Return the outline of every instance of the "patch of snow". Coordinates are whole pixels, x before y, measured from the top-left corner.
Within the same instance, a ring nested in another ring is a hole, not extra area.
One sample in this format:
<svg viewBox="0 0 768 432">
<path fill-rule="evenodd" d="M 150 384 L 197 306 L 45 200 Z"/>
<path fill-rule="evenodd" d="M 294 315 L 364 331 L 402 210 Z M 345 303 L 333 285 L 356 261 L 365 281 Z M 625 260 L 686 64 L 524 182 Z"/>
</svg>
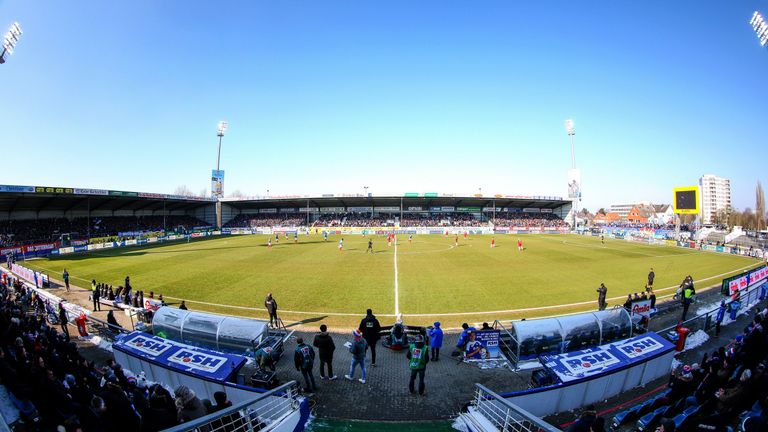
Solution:
<svg viewBox="0 0 768 432">
<path fill-rule="evenodd" d="M 689 334 L 686 340 L 685 346 L 683 352 L 697 347 L 702 345 L 707 342 L 710 338 L 708 334 L 703 330 L 697 330 L 696 332 Z"/>
<path fill-rule="evenodd" d="M 461 417 L 457 417 L 452 423 L 452 428 L 459 431 L 464 432 L 471 432 L 465 422 Z"/>
<path fill-rule="evenodd" d="M 522 362 L 517 364 L 517 370 L 527 370 L 539 368 L 544 367 L 538 359 L 536 360 L 531 360 Z"/>
</svg>

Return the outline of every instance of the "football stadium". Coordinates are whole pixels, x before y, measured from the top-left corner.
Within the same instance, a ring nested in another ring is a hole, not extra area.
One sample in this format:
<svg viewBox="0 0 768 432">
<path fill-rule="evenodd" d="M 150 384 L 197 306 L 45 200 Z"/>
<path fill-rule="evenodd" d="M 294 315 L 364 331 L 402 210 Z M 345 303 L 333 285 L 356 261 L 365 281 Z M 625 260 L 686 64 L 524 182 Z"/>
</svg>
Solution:
<svg viewBox="0 0 768 432">
<path fill-rule="evenodd" d="M 642 3 L 581 2 L 452 4 L 435 2 L 403 3 L 128 2 L 41 3 L 0 1 L 0 26 L 8 25 L 0 55 L 3 88 L 0 184 L 0 432 L 251 432 L 397 432 L 603 432 L 607 431 L 754 432 L 768 430 L 768 214 L 762 185 L 768 31 L 759 2 Z"/>
</svg>

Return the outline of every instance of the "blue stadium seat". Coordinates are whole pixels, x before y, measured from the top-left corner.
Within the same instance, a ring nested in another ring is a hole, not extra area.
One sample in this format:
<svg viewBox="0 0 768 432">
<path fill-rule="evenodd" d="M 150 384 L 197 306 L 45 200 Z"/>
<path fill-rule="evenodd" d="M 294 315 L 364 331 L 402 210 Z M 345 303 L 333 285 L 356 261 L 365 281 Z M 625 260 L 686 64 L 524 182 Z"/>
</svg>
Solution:
<svg viewBox="0 0 768 432">
<path fill-rule="evenodd" d="M 637 427 L 641 430 L 651 429 L 653 425 L 659 422 L 664 412 L 670 408 L 670 406 L 663 406 L 639 418 L 637 422 Z"/>
<path fill-rule="evenodd" d="M 688 424 L 685 422 L 690 422 L 696 415 L 700 408 L 699 406 L 694 406 L 686 409 L 681 413 L 673 418 L 676 428 L 676 430 L 682 430 Z"/>
</svg>

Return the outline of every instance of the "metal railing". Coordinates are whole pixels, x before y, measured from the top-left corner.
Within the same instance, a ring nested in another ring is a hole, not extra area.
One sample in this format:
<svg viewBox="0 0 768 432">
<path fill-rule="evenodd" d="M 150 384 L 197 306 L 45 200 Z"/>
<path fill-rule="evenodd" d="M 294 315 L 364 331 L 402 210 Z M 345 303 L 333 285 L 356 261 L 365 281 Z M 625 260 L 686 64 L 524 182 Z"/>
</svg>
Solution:
<svg viewBox="0 0 768 432">
<path fill-rule="evenodd" d="M 509 359 L 515 366 L 518 362 L 518 350 L 516 349 L 513 350 L 511 346 L 507 342 L 505 336 L 508 336 L 510 341 L 514 342 L 515 346 L 519 348 L 519 343 L 512 334 L 499 320 L 495 320 L 493 326 L 494 329 L 500 328 L 503 332 L 500 337 L 500 341 L 502 345 L 502 351 L 507 352 Z"/>
<path fill-rule="evenodd" d="M 693 317 L 682 322 L 682 326 L 688 328 L 693 332 L 700 330 L 708 331 L 715 327 L 717 314 L 719 310 L 719 306 L 708 311 Z M 760 303 L 763 283 L 756 285 L 741 295 L 739 299 L 741 305 L 739 310 L 748 310 L 754 307 Z M 660 335 L 665 336 L 670 331 L 674 330 L 677 326 L 677 324 L 655 331 Z M 731 300 L 727 300 L 724 322 L 728 320 L 729 311 Z"/>
<path fill-rule="evenodd" d="M 265 431 L 272 430 L 291 413 L 299 409 L 298 388 L 296 381 L 291 381 L 265 393 L 258 394 L 251 400 L 242 402 L 225 409 L 165 430 L 165 432 L 183 432 L 187 431 L 210 432 L 226 432 Z"/>
<path fill-rule="evenodd" d="M 474 409 L 501 432 L 559 432 L 559 429 L 547 423 L 541 419 L 502 397 L 480 384 L 475 384 L 476 389 L 474 398 L 471 405 Z"/>
</svg>

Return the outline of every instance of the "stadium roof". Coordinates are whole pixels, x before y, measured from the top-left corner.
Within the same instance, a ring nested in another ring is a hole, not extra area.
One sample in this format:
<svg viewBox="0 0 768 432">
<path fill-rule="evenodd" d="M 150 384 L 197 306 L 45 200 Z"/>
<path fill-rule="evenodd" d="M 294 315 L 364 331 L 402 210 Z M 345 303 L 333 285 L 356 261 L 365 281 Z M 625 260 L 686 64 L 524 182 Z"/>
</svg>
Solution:
<svg viewBox="0 0 768 432">
<path fill-rule="evenodd" d="M 0 212 L 17 212 L 28 211 L 37 212 L 45 210 L 66 212 L 75 211 L 88 211 L 105 210 L 110 211 L 127 210 L 131 211 L 144 210 L 165 210 L 169 211 L 193 209 L 216 202 L 213 198 L 188 197 L 175 195 L 107 190 L 36 186 L 20 186 L 0 185 Z"/>
</svg>

